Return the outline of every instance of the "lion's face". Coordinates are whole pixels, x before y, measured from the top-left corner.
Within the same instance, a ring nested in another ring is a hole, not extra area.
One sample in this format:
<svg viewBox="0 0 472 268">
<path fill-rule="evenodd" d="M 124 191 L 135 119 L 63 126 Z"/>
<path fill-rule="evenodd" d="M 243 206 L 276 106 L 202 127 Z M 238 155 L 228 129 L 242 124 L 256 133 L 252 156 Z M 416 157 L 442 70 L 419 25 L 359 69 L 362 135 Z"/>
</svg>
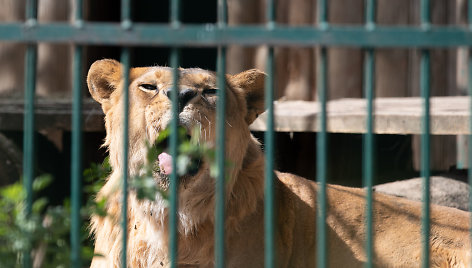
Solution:
<svg viewBox="0 0 472 268">
<path fill-rule="evenodd" d="M 226 133 L 225 138 L 227 159 L 231 164 L 230 177 L 236 176 L 242 164 L 250 138 L 249 125 L 263 110 L 263 90 L 264 74 L 256 70 L 251 70 L 232 76 L 227 74 L 227 83 L 226 88 L 217 88 L 215 73 L 200 69 L 179 69 L 178 102 L 179 118 L 179 125 L 185 127 L 189 136 L 197 129 L 200 141 L 214 146 L 216 138 L 216 107 L 218 90 L 226 90 Z M 172 77 L 172 69 L 167 67 L 144 67 L 130 69 L 129 100 L 129 157 L 130 175 L 136 174 L 145 160 L 145 142 L 154 142 L 160 132 L 165 129 L 171 124 L 172 116 L 172 109 L 171 92 L 174 88 Z M 88 76 L 88 84 L 91 95 L 96 100 L 101 103 L 106 116 L 106 124 L 107 136 L 105 144 L 109 146 L 110 154 L 110 160 L 114 170 L 120 170 L 122 159 L 122 131 L 123 105 L 121 96 L 123 91 L 122 67 L 119 62 L 112 60 L 103 60 L 95 62 L 91 67 Z M 182 179 L 181 196 L 182 201 L 195 200 L 196 196 L 201 196 L 201 199 L 210 198 L 214 191 L 214 180 L 209 177 L 209 163 L 203 162 L 196 173 L 188 174 Z M 167 175 L 162 173 L 156 175 L 156 180 L 164 189 L 167 185 Z M 228 184 L 229 189 L 232 183 L 231 179 Z"/>
</svg>

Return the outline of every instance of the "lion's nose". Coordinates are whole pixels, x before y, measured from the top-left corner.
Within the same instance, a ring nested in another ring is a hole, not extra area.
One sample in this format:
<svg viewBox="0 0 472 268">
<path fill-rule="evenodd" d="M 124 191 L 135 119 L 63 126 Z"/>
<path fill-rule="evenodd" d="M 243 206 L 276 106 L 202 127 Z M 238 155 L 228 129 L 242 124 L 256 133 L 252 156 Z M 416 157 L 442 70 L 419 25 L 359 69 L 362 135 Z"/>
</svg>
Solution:
<svg viewBox="0 0 472 268">
<path fill-rule="evenodd" d="M 191 89 L 184 89 L 179 92 L 179 106 L 183 108 L 191 100 L 195 97 L 197 93 L 195 90 Z"/>
<path fill-rule="evenodd" d="M 179 111 L 182 111 L 183 109 L 188 103 L 190 101 L 197 95 L 197 91 L 193 89 L 189 88 L 187 88 L 181 90 L 178 95 L 178 99 Z M 166 96 L 170 99 L 171 99 L 171 91 L 173 90 L 168 90 L 164 92 Z"/>
<path fill-rule="evenodd" d="M 180 91 L 178 97 L 179 111 L 181 112 L 188 103 L 195 97 L 197 93 L 195 90 L 186 88 Z"/>
</svg>

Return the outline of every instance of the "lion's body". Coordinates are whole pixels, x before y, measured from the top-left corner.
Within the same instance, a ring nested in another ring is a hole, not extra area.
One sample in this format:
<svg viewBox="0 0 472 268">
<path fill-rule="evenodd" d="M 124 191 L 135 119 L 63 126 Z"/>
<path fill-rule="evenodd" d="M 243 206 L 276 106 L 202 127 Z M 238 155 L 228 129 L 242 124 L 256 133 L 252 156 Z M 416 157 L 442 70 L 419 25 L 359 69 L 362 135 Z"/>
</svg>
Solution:
<svg viewBox="0 0 472 268">
<path fill-rule="evenodd" d="M 226 135 L 227 159 L 231 162 L 226 191 L 226 267 L 264 267 L 264 158 L 259 144 L 250 134 L 248 126 L 263 109 L 263 74 L 254 69 L 234 76 L 227 76 L 227 130 Z M 98 197 L 108 196 L 107 211 L 110 217 L 102 218 L 95 215 L 92 219 L 92 229 L 96 237 L 95 252 L 105 256 L 93 258 L 92 267 L 120 267 L 121 241 L 121 225 L 115 220 L 121 216 L 121 193 L 115 190 L 121 177 L 122 143 L 121 133 L 122 99 L 121 65 L 117 61 L 103 60 L 94 64 L 89 71 L 88 84 L 93 97 L 101 103 L 106 116 L 107 139 L 105 143 L 110 149 L 110 161 L 114 170 Z M 317 184 L 290 174 L 275 173 L 276 211 L 276 234 L 277 262 L 279 267 L 314 267 L 316 262 L 316 200 Z M 183 267 L 214 267 L 214 179 L 209 176 L 209 165 L 205 162 L 196 175 L 182 181 L 179 189 L 178 264 Z M 132 68 L 130 78 L 130 101 L 129 158 L 130 176 L 136 175 L 145 160 L 145 141 L 155 139 L 161 130 L 169 123 L 171 103 L 167 95 L 171 87 L 171 69 L 159 67 Z M 380 267 L 418 267 L 421 259 L 421 203 L 374 193 L 374 244 L 375 264 Z M 328 256 L 330 267 L 361 267 L 366 260 L 365 247 L 365 203 L 364 190 L 339 186 L 327 185 L 327 228 Z M 132 190 L 129 195 L 128 220 L 128 265 L 132 267 L 165 267 L 169 266 L 168 243 L 168 209 L 164 200 L 157 195 L 156 201 L 138 200 Z M 470 258 L 470 244 L 468 232 L 470 214 L 454 209 L 436 206 L 432 206 L 431 251 L 431 267 L 466 267 Z M 192 95 L 185 97 L 179 117 L 181 124 L 187 127 L 199 126 L 204 141 L 212 143 L 215 139 L 215 110 L 216 96 L 205 93 L 205 88 L 215 87 L 216 79 L 214 74 L 200 69 L 181 69 L 180 93 L 192 88 Z M 148 91 L 149 83 L 156 85 L 153 92 Z M 163 181 L 162 177 L 155 177 L 158 184 Z"/>
</svg>

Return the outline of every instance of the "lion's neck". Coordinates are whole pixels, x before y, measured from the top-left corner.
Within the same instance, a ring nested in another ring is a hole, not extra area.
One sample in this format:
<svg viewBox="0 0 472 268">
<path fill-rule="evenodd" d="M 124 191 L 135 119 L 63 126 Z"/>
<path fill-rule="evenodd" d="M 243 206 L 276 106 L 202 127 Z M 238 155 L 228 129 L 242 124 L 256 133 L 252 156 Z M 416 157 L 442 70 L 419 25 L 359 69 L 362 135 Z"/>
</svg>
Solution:
<svg viewBox="0 0 472 268">
<path fill-rule="evenodd" d="M 247 147 L 245 155 L 238 171 L 233 178 L 234 184 L 231 191 L 227 193 L 226 218 L 226 230 L 234 230 L 239 228 L 240 224 L 255 213 L 263 200 L 264 166 L 264 157 L 259 145 L 255 140 L 251 139 Z M 167 257 L 168 231 L 167 225 L 169 213 L 165 202 L 151 201 L 138 201 L 133 193 L 129 193 L 130 203 L 134 204 L 134 209 L 129 212 L 130 221 L 129 228 L 130 235 L 141 237 L 140 244 L 130 245 L 130 250 L 144 250 L 155 256 L 147 260 L 151 263 L 165 261 Z M 189 232 L 179 227 L 179 261 L 194 260 L 204 256 L 201 261 L 212 259 L 214 244 L 214 209 L 209 209 L 213 211 L 204 218 L 193 222 Z M 119 169 L 117 169 L 101 192 L 102 194 L 111 193 L 111 184 L 118 185 Z M 180 212 L 180 226 L 186 223 L 184 219 L 191 215 Z M 206 201 L 208 209 L 214 207 L 214 199 Z M 120 205 L 116 203 L 115 211 L 120 211 Z"/>
<path fill-rule="evenodd" d="M 235 181 L 232 191 L 229 197 L 227 208 L 229 219 L 234 219 L 235 223 L 236 224 L 244 218 L 252 214 L 257 208 L 258 203 L 263 199 L 264 167 L 264 159 L 263 154 L 258 143 L 252 140 L 249 144 L 240 170 Z"/>
</svg>

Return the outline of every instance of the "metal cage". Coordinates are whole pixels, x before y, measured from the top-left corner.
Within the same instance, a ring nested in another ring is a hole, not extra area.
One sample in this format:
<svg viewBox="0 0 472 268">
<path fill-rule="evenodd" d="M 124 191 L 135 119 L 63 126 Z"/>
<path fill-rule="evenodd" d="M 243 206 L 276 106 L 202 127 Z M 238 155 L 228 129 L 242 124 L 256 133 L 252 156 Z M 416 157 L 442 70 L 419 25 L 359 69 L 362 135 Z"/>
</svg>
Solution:
<svg viewBox="0 0 472 268">
<path fill-rule="evenodd" d="M 27 20 L 23 23 L 0 24 L 0 41 L 13 41 L 27 44 L 25 83 L 23 184 L 27 191 L 27 209 L 31 211 L 34 154 L 35 146 L 33 140 L 34 128 L 37 42 L 68 43 L 72 42 L 75 46 L 73 66 L 74 73 L 73 88 L 73 113 L 71 193 L 72 211 L 71 243 L 72 249 L 71 262 L 73 267 L 81 267 L 80 252 L 80 206 L 81 178 L 82 118 L 81 79 L 83 45 L 108 44 L 122 46 L 121 61 L 124 67 L 124 78 L 128 79 L 130 63 L 129 46 L 172 46 L 170 62 L 174 70 L 174 82 L 180 78 L 175 70 L 179 65 L 179 48 L 201 46 L 218 47 L 217 68 L 219 85 L 225 84 L 226 46 L 236 44 L 244 46 L 264 45 L 268 47 L 266 71 L 268 75 L 265 87 L 267 116 L 267 130 L 265 134 L 265 153 L 266 157 L 265 184 L 265 267 L 276 267 L 276 254 L 274 244 L 274 188 L 272 171 L 274 167 L 274 80 L 274 46 L 302 46 L 319 48 L 317 79 L 318 100 L 321 108 L 318 119 L 319 129 L 317 136 L 317 176 L 320 187 L 318 198 L 317 227 L 317 267 L 327 267 L 326 230 L 327 130 L 327 46 L 345 46 L 358 47 L 364 49 L 364 89 L 367 102 L 367 122 L 363 146 L 363 175 L 367 201 L 366 241 L 367 267 L 373 267 L 372 186 L 373 177 L 374 115 L 374 51 L 380 47 L 405 47 L 418 49 L 421 53 L 420 80 L 421 95 L 423 99 L 423 124 L 421 150 L 422 160 L 421 171 L 424 185 L 422 227 L 423 242 L 422 255 L 422 267 L 429 267 L 429 229 L 430 139 L 430 58 L 429 49 L 435 47 L 472 47 L 472 0 L 468 1 L 469 27 L 447 27 L 431 25 L 429 0 L 421 0 L 421 25 L 414 27 L 391 27 L 377 26 L 375 20 L 376 0 L 365 0 L 365 24 L 358 26 L 337 26 L 328 24 L 328 0 L 317 0 L 318 24 L 312 27 L 298 27 L 276 25 L 274 0 L 267 0 L 266 24 L 255 26 L 228 26 L 226 1 L 218 0 L 217 24 L 195 25 L 182 24 L 180 19 L 181 5 L 179 0 L 171 0 L 170 19 L 169 24 L 147 24 L 133 23 L 130 10 L 130 0 L 121 0 L 121 23 L 103 23 L 83 21 L 83 0 L 77 0 L 74 23 L 56 23 L 38 24 L 37 19 L 37 0 L 27 0 Z M 220 172 L 217 179 L 215 247 L 216 267 L 225 267 L 224 236 L 224 173 Z M 225 145 L 222 138 L 225 131 L 224 117 L 225 105 L 224 91 L 219 91 L 217 123 L 217 162 L 219 170 L 224 170 Z M 177 180 L 175 172 L 171 179 L 171 227 L 170 252 L 172 267 L 176 267 L 177 251 L 176 239 L 177 207 Z M 123 178 L 123 207 L 127 208 L 127 161 L 124 161 Z M 127 160 L 128 114 L 124 112 L 124 160 Z M 126 263 L 127 232 L 123 232 L 122 264 Z M 171 154 L 177 154 L 178 137 L 174 134 L 171 138 Z M 177 133 L 177 106 L 174 104 L 172 128 Z M 24 267 L 31 267 L 30 254 L 25 254 Z M 126 229 L 127 210 L 123 209 L 122 228 Z M 472 164 L 472 143 L 469 143 L 469 168 Z M 469 80 L 472 81 L 472 56 L 469 60 Z M 128 93 L 125 89 L 125 109 L 128 110 Z M 177 100 L 177 91 L 173 89 L 172 100 Z M 472 179 L 470 167 L 468 180 Z M 469 82 L 469 90 L 472 90 L 472 83 Z M 172 165 L 176 169 L 175 157 Z"/>
</svg>

